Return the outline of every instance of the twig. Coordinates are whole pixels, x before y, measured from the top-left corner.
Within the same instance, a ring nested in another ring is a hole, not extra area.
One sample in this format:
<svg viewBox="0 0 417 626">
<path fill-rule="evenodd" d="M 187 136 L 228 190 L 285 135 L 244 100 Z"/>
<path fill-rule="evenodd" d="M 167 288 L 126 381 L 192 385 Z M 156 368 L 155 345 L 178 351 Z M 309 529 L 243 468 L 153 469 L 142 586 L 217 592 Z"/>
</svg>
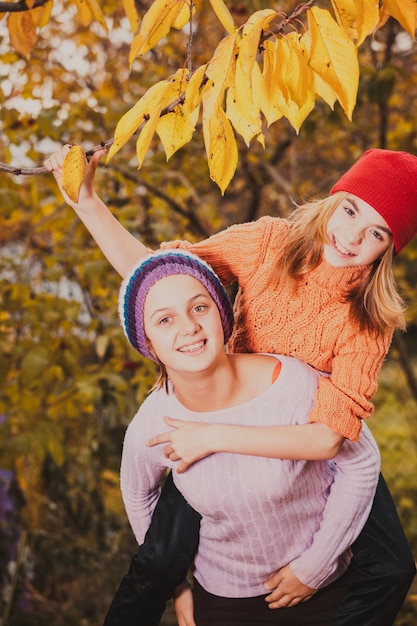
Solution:
<svg viewBox="0 0 417 626">
<path fill-rule="evenodd" d="M 17 2 L 0 2 L 0 13 L 22 12 L 29 11 L 32 9 L 37 8 L 46 4 L 50 0 L 35 0 L 32 7 L 28 7 L 26 0 L 22 0 Z"/>
</svg>

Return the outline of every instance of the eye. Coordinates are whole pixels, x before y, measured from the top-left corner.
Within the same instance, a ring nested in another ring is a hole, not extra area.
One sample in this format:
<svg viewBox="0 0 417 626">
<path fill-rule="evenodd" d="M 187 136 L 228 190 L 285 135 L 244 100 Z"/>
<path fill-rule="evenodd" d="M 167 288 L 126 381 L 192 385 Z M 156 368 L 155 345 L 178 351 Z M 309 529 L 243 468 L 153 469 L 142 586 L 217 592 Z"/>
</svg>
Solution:
<svg viewBox="0 0 417 626">
<path fill-rule="evenodd" d="M 376 230 L 372 230 L 371 233 L 374 237 L 380 241 L 384 241 L 384 238 L 380 232 Z"/>
<path fill-rule="evenodd" d="M 159 320 L 158 324 L 162 326 L 165 325 L 169 324 L 172 319 L 171 317 L 167 316 L 165 316 Z"/>
<path fill-rule="evenodd" d="M 208 307 L 208 306 L 204 304 L 200 304 L 196 306 L 195 305 L 194 311 L 197 313 L 201 313 L 206 311 Z"/>
<path fill-rule="evenodd" d="M 352 217 L 355 215 L 355 212 L 353 208 L 349 206 L 346 206 L 345 209 L 346 214 Z"/>
</svg>

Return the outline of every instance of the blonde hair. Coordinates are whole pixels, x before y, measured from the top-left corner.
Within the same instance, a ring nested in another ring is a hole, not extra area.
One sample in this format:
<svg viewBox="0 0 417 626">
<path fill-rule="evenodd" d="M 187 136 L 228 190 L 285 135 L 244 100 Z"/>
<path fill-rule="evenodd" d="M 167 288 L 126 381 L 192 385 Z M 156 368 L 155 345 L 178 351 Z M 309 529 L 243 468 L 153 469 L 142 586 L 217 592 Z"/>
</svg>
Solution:
<svg viewBox="0 0 417 626">
<path fill-rule="evenodd" d="M 291 280 L 296 291 L 298 279 L 319 265 L 323 255 L 323 247 L 327 240 L 326 228 L 329 220 L 336 208 L 347 196 L 347 192 L 339 192 L 321 200 L 315 200 L 296 207 L 289 218 L 290 226 L 288 240 L 282 255 L 277 262 L 276 273 L 278 286 L 281 281 Z M 394 244 L 392 243 L 383 255 L 373 263 L 371 271 L 360 283 L 355 285 L 345 293 L 345 301 L 350 303 L 350 316 L 352 321 L 358 324 L 359 328 L 376 334 L 397 328 L 405 330 L 404 303 L 398 291 L 392 267 Z"/>
<path fill-rule="evenodd" d="M 163 363 L 158 360 L 157 363 L 159 367 L 159 371 L 157 379 L 154 384 L 149 391 L 149 393 L 159 389 L 164 388 L 165 392 L 168 393 L 168 385 L 169 377 L 167 373 L 166 369 Z"/>
<path fill-rule="evenodd" d="M 167 394 L 168 392 L 168 385 L 169 377 L 165 365 L 160 360 L 153 349 L 152 345 L 148 337 L 145 335 L 146 342 L 150 353 L 151 353 L 154 360 L 158 366 L 159 370 L 156 381 L 152 386 L 148 393 L 149 394 L 156 390 L 163 388 Z"/>
</svg>

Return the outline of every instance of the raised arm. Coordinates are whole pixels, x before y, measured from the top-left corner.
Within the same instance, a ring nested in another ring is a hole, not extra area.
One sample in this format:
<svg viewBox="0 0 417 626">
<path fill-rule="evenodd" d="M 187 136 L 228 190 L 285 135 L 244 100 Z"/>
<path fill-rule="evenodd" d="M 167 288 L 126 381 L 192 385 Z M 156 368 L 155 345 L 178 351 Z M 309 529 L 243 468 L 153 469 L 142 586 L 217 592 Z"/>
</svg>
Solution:
<svg viewBox="0 0 417 626">
<path fill-rule="evenodd" d="M 94 190 L 94 178 L 100 158 L 106 153 L 105 149 L 95 152 L 87 165 L 78 203 L 72 202 L 63 190 L 61 182 L 62 166 L 66 154 L 72 146 L 65 145 L 54 153 L 50 158 L 45 161 L 45 166 L 54 176 L 61 192 L 68 205 L 72 207 L 110 263 L 123 278 L 138 259 L 152 251 L 127 231 L 113 215 Z"/>
</svg>

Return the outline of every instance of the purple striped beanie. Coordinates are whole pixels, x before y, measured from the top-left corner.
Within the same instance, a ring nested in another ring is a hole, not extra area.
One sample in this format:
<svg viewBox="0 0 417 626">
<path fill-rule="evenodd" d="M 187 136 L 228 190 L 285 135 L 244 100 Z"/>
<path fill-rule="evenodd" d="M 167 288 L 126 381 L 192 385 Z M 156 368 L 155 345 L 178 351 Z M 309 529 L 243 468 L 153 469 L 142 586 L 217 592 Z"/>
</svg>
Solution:
<svg viewBox="0 0 417 626">
<path fill-rule="evenodd" d="M 146 337 L 144 326 L 144 307 L 146 297 L 151 287 L 159 280 L 167 276 L 187 274 L 199 280 L 207 290 L 219 310 L 224 336 L 224 344 L 228 341 L 232 333 L 234 320 L 232 304 L 219 278 L 211 267 L 204 261 L 197 256 L 185 250 L 174 249 L 158 251 L 144 257 L 136 264 L 122 282 L 119 297 L 119 313 L 122 326 L 131 345 L 142 355 L 155 361 L 154 357 L 150 351 Z"/>
</svg>

